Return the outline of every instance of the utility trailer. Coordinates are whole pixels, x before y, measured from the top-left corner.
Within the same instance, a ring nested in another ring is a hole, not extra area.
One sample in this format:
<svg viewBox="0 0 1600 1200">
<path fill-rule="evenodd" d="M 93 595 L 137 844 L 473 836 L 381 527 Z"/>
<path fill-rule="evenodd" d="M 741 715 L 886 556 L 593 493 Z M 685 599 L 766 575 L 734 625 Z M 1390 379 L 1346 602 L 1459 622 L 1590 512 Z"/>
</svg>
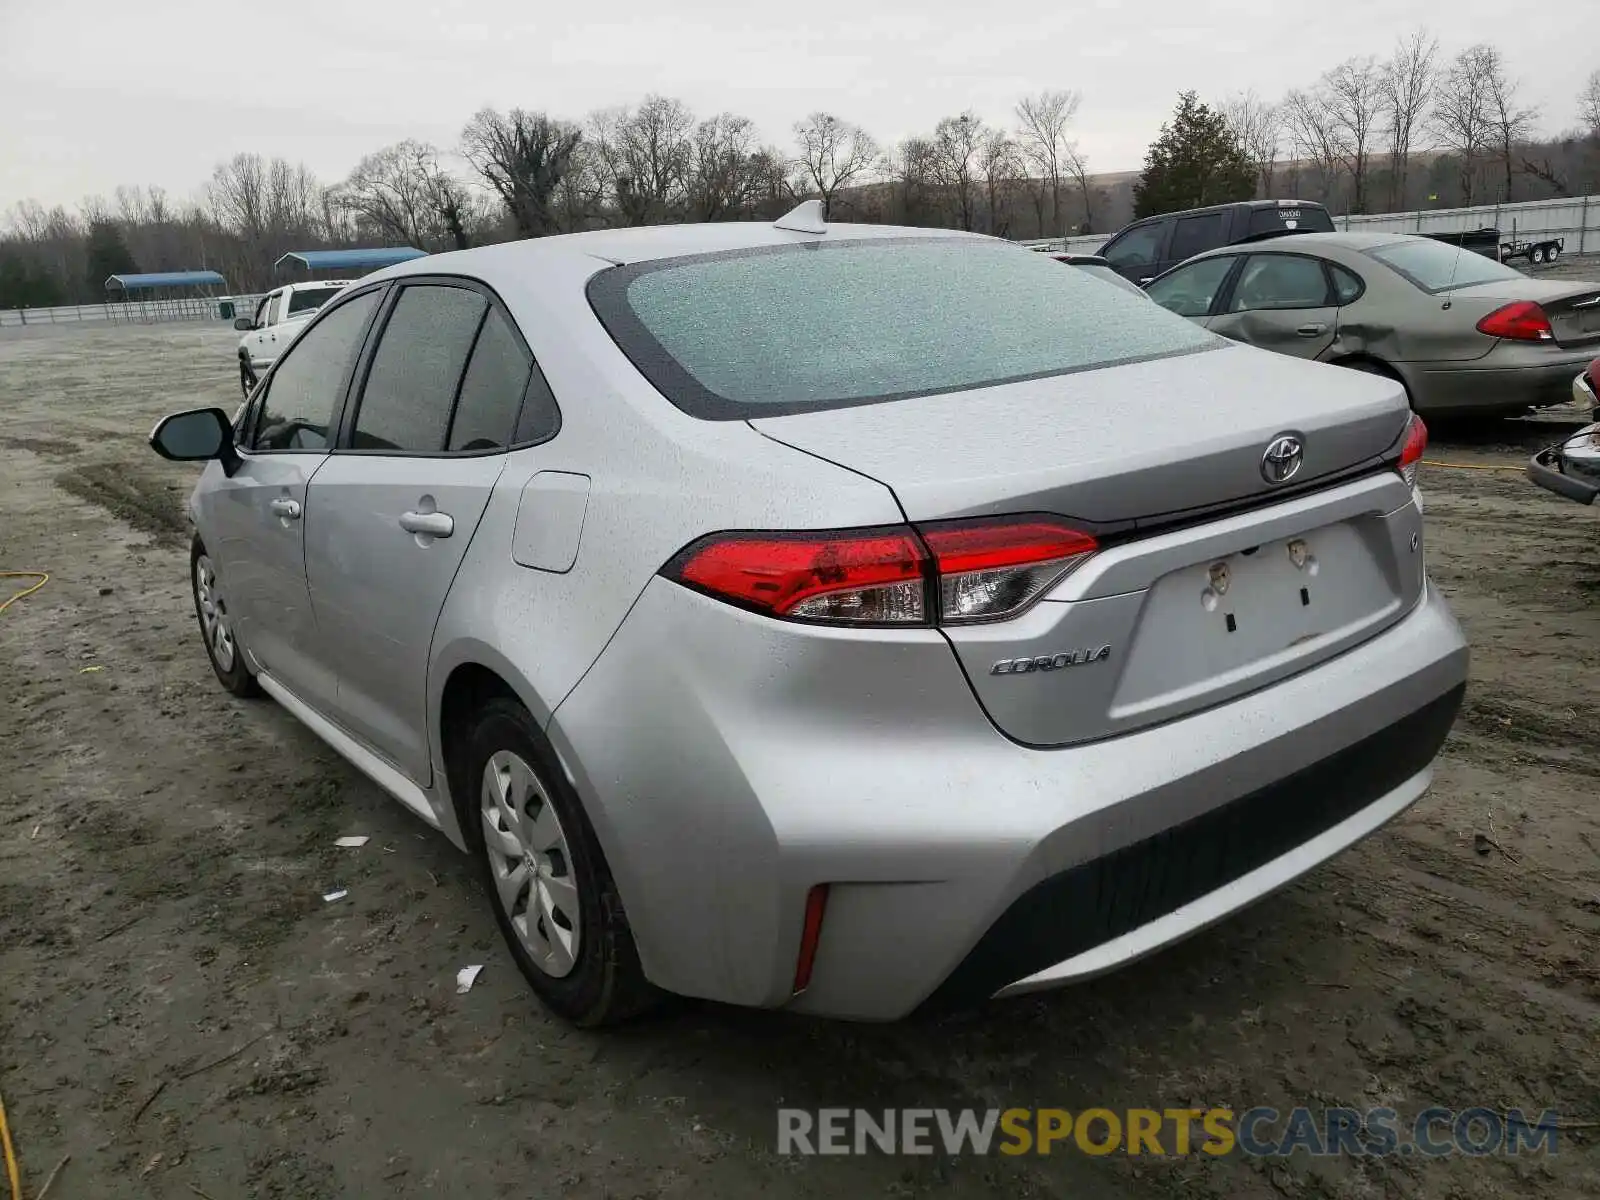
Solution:
<svg viewBox="0 0 1600 1200">
<path fill-rule="evenodd" d="M 1514 230 L 1512 239 L 1500 245 L 1500 261 L 1507 262 L 1524 257 L 1532 266 L 1556 261 L 1564 249 L 1564 238 L 1547 238 L 1534 240 L 1518 241 Z"/>
</svg>

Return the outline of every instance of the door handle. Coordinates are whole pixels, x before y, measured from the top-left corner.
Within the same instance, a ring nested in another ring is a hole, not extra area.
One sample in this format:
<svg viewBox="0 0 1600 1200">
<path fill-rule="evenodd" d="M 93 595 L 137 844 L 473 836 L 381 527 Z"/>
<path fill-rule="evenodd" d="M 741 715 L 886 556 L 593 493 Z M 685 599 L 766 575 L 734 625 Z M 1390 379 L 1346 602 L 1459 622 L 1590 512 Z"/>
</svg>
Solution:
<svg viewBox="0 0 1600 1200">
<path fill-rule="evenodd" d="M 407 511 L 399 517 L 399 527 L 410 533 L 448 539 L 453 533 L 453 518 L 448 514 L 437 512 L 425 512 Z"/>
<path fill-rule="evenodd" d="M 1321 323 L 1309 323 L 1298 327 L 1296 331 L 1299 336 L 1304 337 L 1318 337 L 1326 331 L 1326 325 Z"/>
<path fill-rule="evenodd" d="M 269 507 L 273 514 L 287 520 L 299 519 L 301 515 L 301 506 L 296 500 L 288 498 L 276 498 L 271 501 Z"/>
</svg>

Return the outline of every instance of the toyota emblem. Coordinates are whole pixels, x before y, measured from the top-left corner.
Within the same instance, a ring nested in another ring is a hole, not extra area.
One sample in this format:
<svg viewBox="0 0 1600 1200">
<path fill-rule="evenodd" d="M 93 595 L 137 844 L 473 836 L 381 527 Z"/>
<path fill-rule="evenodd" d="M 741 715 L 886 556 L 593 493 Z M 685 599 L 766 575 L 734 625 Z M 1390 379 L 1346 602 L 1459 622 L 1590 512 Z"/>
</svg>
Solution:
<svg viewBox="0 0 1600 1200">
<path fill-rule="evenodd" d="M 1260 466 L 1262 477 L 1270 484 L 1280 484 L 1286 482 L 1296 475 L 1303 463 L 1303 443 L 1297 435 L 1285 434 L 1272 439 L 1263 453 Z"/>
</svg>

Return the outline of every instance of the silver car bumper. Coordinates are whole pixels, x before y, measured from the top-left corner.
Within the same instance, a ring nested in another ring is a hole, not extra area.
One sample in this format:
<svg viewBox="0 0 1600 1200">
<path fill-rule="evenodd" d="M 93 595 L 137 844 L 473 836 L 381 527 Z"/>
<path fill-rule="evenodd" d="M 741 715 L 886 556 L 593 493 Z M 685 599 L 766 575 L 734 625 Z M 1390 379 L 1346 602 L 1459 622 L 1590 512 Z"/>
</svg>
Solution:
<svg viewBox="0 0 1600 1200">
<path fill-rule="evenodd" d="M 741 613 L 657 578 L 586 677 L 556 712 L 549 730 L 594 821 L 627 910 L 647 976 L 670 992 L 866 1020 L 896 1019 L 918 1008 L 1061 984 L 1112 968 L 1171 943 L 1267 894 L 1378 827 L 1420 796 L 1461 697 L 1469 657 L 1459 626 L 1431 588 L 1409 616 L 1357 648 L 1278 684 L 1163 725 L 1077 747 L 1033 750 L 1002 737 L 979 706 L 938 633 L 799 629 Z M 807 891 L 824 882 L 831 888 L 809 989 L 792 994 Z"/>
</svg>

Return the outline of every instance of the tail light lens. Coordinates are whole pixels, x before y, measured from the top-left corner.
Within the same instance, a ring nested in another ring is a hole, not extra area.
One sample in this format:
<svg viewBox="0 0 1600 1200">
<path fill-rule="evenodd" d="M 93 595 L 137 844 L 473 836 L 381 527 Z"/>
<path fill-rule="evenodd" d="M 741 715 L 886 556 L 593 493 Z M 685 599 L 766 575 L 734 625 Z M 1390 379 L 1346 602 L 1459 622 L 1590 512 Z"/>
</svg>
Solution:
<svg viewBox="0 0 1600 1200">
<path fill-rule="evenodd" d="M 1536 303 L 1529 301 L 1519 301 L 1501 307 L 1483 317 L 1476 325 L 1478 331 L 1490 336 L 1514 340 L 1535 341 L 1552 340 L 1554 336 L 1552 326 L 1544 310 Z"/>
<path fill-rule="evenodd" d="M 1413 413 L 1405 433 L 1399 458 L 1396 467 L 1409 486 L 1415 487 L 1420 462 L 1427 446 L 1428 434 L 1425 424 L 1420 417 Z"/>
<path fill-rule="evenodd" d="M 879 626 L 923 626 L 994 621 L 1018 614 L 1099 547 L 1093 537 L 1046 518 L 1011 518 L 870 529 L 809 533 L 713 534 L 690 545 L 662 569 L 666 577 L 733 604 L 776 617 L 824 623 Z"/>
<path fill-rule="evenodd" d="M 939 610 L 941 624 L 970 623 L 1002 619 L 1020 612 L 1098 547 L 1094 537 L 1047 520 L 999 523 L 985 522 L 924 527 L 921 532 L 934 560 L 939 589 Z"/>
</svg>

